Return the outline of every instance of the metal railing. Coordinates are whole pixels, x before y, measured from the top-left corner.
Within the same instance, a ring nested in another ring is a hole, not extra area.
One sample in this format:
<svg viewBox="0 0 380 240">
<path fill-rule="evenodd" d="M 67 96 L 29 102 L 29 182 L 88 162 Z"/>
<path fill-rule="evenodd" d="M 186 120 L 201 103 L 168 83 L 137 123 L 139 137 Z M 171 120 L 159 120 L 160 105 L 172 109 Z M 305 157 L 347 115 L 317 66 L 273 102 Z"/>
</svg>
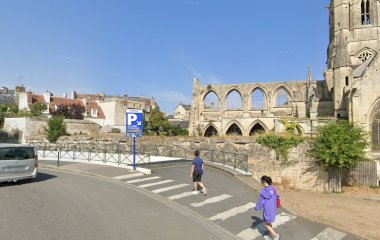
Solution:
<svg viewBox="0 0 380 240">
<path fill-rule="evenodd" d="M 40 157 L 57 159 L 57 161 L 66 159 L 75 160 L 97 161 L 105 163 L 109 162 L 121 165 L 132 165 L 133 157 L 132 149 L 130 145 L 117 143 L 109 144 L 95 143 L 91 144 L 75 143 L 56 144 L 42 143 L 30 143 L 37 147 Z M 166 145 L 139 143 L 136 147 L 136 165 L 147 165 L 151 163 L 150 160 L 151 156 L 173 157 L 174 158 L 190 160 L 194 158 L 194 150 L 199 149 L 203 160 L 241 170 L 248 171 L 248 155 L 234 152 L 229 152 L 221 150 L 192 148 L 187 148 L 177 145 Z"/>
<path fill-rule="evenodd" d="M 40 159 L 41 158 L 47 159 L 45 158 L 57 159 L 57 166 L 61 160 L 80 160 L 107 163 L 115 163 L 119 165 L 127 165 L 132 166 L 133 162 L 133 155 L 128 146 L 119 144 L 88 144 L 70 143 L 60 144 L 38 143 L 30 143 L 37 148 Z M 136 155 L 136 164 L 150 164 L 150 155 L 148 154 L 138 152 Z"/>
</svg>

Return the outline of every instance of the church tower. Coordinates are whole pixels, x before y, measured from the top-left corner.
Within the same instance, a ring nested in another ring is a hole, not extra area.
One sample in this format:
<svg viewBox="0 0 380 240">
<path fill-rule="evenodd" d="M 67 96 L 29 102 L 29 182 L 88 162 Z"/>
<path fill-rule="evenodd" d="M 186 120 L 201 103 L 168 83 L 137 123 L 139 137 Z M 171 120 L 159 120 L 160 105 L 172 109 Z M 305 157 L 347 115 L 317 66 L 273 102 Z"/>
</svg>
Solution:
<svg viewBox="0 0 380 240">
<path fill-rule="evenodd" d="M 353 82 L 355 69 L 361 65 L 370 58 L 375 55 L 380 46 L 379 35 L 380 37 L 379 24 L 380 20 L 379 11 L 380 4 L 378 0 L 332 0 L 329 6 L 329 44 L 327 54 L 327 60 L 328 68 L 325 73 L 326 81 L 330 92 L 334 100 L 334 113 L 337 118 L 349 118 L 349 108 L 348 104 L 349 100 L 349 95 Z"/>
</svg>

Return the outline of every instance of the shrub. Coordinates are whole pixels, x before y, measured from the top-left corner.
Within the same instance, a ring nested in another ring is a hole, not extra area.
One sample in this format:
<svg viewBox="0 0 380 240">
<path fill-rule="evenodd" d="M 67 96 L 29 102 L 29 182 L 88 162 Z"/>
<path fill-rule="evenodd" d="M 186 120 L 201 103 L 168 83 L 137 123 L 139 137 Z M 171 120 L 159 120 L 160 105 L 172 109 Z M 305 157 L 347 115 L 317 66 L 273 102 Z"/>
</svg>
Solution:
<svg viewBox="0 0 380 240">
<path fill-rule="evenodd" d="M 46 128 L 48 141 L 52 143 L 57 141 L 61 136 L 67 135 L 66 128 L 66 126 L 64 122 L 64 117 L 62 116 L 55 116 L 48 120 L 48 128 L 47 130 Z"/>
<path fill-rule="evenodd" d="M 112 128 L 111 131 L 113 133 L 119 133 L 122 131 L 118 128 Z"/>
<path fill-rule="evenodd" d="M 52 112 L 52 115 L 55 116 L 59 116 L 59 115 L 63 116 L 67 119 L 74 119 L 83 120 L 85 111 L 85 108 L 82 106 L 78 104 L 69 105 L 65 105 L 61 104 L 62 105 L 58 105 L 56 110 Z"/>
<path fill-rule="evenodd" d="M 334 122 L 331 122 L 319 128 L 318 129 L 318 134 L 312 142 L 310 154 L 318 161 L 327 166 L 342 168 L 349 168 L 358 164 L 359 162 L 367 159 L 366 150 L 369 146 L 368 135 L 361 127 L 356 124 L 345 121 L 338 121 Z"/>
<path fill-rule="evenodd" d="M 304 138 L 300 136 L 290 135 L 289 135 L 288 135 L 266 134 L 268 135 L 262 135 L 257 138 L 257 142 L 260 144 L 265 146 L 271 149 L 275 150 L 276 154 L 278 160 L 282 160 L 285 164 L 288 160 L 288 155 L 289 151 L 291 148 L 296 146 L 304 141 Z"/>
<path fill-rule="evenodd" d="M 47 110 L 47 105 L 45 104 L 39 103 L 35 103 L 30 106 L 30 111 L 32 116 L 36 116 L 37 117 L 42 115 L 45 110 Z"/>
</svg>

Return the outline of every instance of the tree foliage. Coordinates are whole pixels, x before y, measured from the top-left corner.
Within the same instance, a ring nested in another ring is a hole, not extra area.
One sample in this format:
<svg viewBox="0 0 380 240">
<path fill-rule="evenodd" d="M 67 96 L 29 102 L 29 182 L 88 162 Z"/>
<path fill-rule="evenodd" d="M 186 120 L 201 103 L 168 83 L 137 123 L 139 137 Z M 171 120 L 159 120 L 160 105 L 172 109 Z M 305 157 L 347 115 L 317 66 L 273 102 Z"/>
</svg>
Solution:
<svg viewBox="0 0 380 240">
<path fill-rule="evenodd" d="M 56 142 L 59 138 L 60 137 L 66 135 L 66 126 L 64 122 L 64 117 L 62 116 L 55 116 L 51 118 L 50 118 L 48 122 L 48 128 L 46 129 L 47 133 L 47 137 L 49 142 Z"/>
<path fill-rule="evenodd" d="M 47 105 L 42 103 L 35 103 L 31 105 L 30 108 L 31 115 L 37 117 L 42 116 L 43 112 L 47 110 Z"/>
<path fill-rule="evenodd" d="M 188 136 L 189 134 L 188 130 L 186 129 L 181 128 L 179 125 L 175 125 L 169 124 L 169 126 L 167 130 L 169 136 Z"/>
<path fill-rule="evenodd" d="M 159 109 L 155 108 L 154 110 L 153 108 L 149 115 L 148 129 L 156 134 L 160 134 L 168 132 L 167 131 L 169 126 L 169 122 L 167 118 L 165 116 Z"/>
<path fill-rule="evenodd" d="M 304 141 L 303 137 L 290 134 L 282 135 L 272 134 L 269 134 L 265 135 L 261 135 L 257 138 L 257 142 L 260 144 L 265 146 L 271 149 L 275 150 L 276 154 L 278 160 L 282 160 L 283 162 L 287 162 L 288 160 L 288 154 L 290 149 L 296 146 Z"/>
<path fill-rule="evenodd" d="M 8 117 L 14 115 L 18 113 L 18 109 L 17 105 L 9 104 L 0 104 L 0 128 L 3 128 L 4 123 L 5 119 L 5 117 Z"/>
<path fill-rule="evenodd" d="M 284 117 L 280 119 L 280 122 L 284 125 L 285 129 L 286 132 L 292 134 L 302 134 L 302 130 L 300 125 L 294 118 Z"/>
<path fill-rule="evenodd" d="M 82 106 L 78 104 L 69 105 L 65 105 L 61 104 L 62 105 L 58 105 L 56 110 L 54 110 L 51 114 L 54 116 L 64 116 L 64 118 L 69 119 L 74 119 L 83 120 L 84 116 L 85 108 Z"/>
<path fill-rule="evenodd" d="M 317 160 L 327 166 L 342 168 L 349 168 L 358 164 L 359 162 L 367 159 L 366 150 L 369 145 L 368 138 L 368 134 L 359 126 L 357 124 L 346 121 L 338 121 L 334 122 L 331 122 L 319 128 L 317 137 L 312 142 L 311 155 Z"/>
</svg>

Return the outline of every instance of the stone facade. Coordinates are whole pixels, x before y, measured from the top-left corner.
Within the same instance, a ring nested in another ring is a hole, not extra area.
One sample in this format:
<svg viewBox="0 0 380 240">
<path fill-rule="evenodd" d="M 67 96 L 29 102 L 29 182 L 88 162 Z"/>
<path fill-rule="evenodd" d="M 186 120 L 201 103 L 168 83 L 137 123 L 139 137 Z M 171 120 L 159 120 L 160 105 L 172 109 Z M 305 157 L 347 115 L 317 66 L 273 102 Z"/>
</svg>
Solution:
<svg viewBox="0 0 380 240">
<path fill-rule="evenodd" d="M 304 133 L 313 131 L 312 126 L 317 125 L 320 120 L 325 117 L 336 119 L 343 118 L 360 124 L 370 132 L 372 137 L 372 149 L 373 153 L 380 152 L 380 83 L 379 79 L 380 59 L 379 53 L 380 2 L 375 0 L 332 0 L 328 7 L 330 15 L 330 41 L 327 53 L 327 68 L 324 73 L 325 79 L 320 81 L 314 81 L 311 76 L 310 69 L 307 79 L 302 81 L 229 84 L 201 85 L 198 79 L 194 80 L 189 130 L 190 134 L 206 136 L 217 135 L 239 135 L 248 136 L 260 131 L 277 130 L 276 124 L 281 116 L 290 116 L 300 120 Z M 238 108 L 228 108 L 229 95 L 236 92 L 242 101 Z M 206 99 L 210 95 L 215 95 L 215 101 L 208 104 Z"/>
</svg>

